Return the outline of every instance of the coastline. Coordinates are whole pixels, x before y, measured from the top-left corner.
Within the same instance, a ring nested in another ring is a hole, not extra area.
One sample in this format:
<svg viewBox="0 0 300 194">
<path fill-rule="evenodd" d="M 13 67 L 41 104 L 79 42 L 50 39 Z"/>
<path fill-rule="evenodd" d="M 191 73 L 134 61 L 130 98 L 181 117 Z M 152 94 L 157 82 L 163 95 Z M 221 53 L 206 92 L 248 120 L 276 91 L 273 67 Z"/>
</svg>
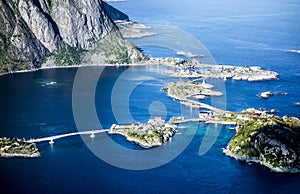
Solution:
<svg viewBox="0 0 300 194">
<path fill-rule="evenodd" d="M 39 149 L 37 147 L 35 143 L 32 143 L 26 142 L 24 138 L 11 138 L 4 137 L 0 138 L 0 157 L 12 158 L 13 157 L 33 158 L 35 158 L 40 157 L 41 153 Z"/>
<path fill-rule="evenodd" d="M 26 73 L 33 72 L 46 69 L 64 69 L 71 68 L 88 67 L 130 67 L 139 66 L 160 65 L 162 64 L 152 62 L 154 63 L 149 62 L 151 63 L 140 63 L 132 64 L 134 63 L 126 64 L 82 64 L 78 65 L 60 66 L 43 66 L 39 68 L 32 69 L 26 70 L 20 70 L 2 73 L 0 73 L 0 77 L 3 76 L 11 74 Z"/>
<path fill-rule="evenodd" d="M 222 69 L 230 69 L 234 71 L 238 69 L 238 71 L 242 70 L 246 67 L 239 66 L 224 65 L 212 64 L 200 64 L 198 60 L 192 59 L 194 60 L 185 61 L 179 58 L 154 58 L 150 57 L 148 60 L 144 60 L 138 63 L 121 63 L 123 64 L 115 63 L 84 63 L 84 62 L 78 65 L 66 65 L 61 66 L 55 65 L 53 61 L 47 62 L 42 64 L 40 68 L 35 68 L 27 70 L 22 70 L 0 73 L 0 77 L 8 74 L 32 72 L 44 69 L 74 68 L 83 67 L 131 67 L 138 66 L 161 65 L 172 68 L 163 72 L 165 74 L 173 77 L 184 78 L 201 78 L 206 79 L 210 78 L 215 79 L 220 79 L 231 78 L 234 80 L 246 80 L 251 82 L 254 81 L 278 80 L 278 74 L 279 73 L 267 70 L 262 70 L 261 67 L 255 66 L 246 68 L 252 70 L 245 75 L 235 75 L 231 73 L 230 75 L 223 72 Z M 188 63 L 192 63 L 195 68 L 199 68 L 210 69 L 214 71 L 210 73 L 199 73 L 195 71 L 189 71 L 189 70 L 182 72 L 182 67 L 183 68 L 189 68 L 191 64 Z M 181 69 L 180 71 L 177 70 Z"/>
<path fill-rule="evenodd" d="M 288 170 L 290 169 L 286 168 L 282 167 L 283 168 L 275 167 L 273 166 L 268 163 L 262 161 L 258 158 L 251 157 L 238 155 L 231 152 L 228 146 L 227 147 L 222 149 L 224 154 L 227 156 L 231 157 L 238 161 L 243 161 L 249 163 L 254 162 L 252 163 L 256 163 L 266 167 L 277 173 L 298 173 L 300 172 L 294 169 Z"/>
<path fill-rule="evenodd" d="M 109 130 L 108 134 L 112 135 L 117 134 L 126 137 L 126 141 L 133 142 L 144 148 L 150 148 L 160 146 L 169 141 L 176 133 L 177 126 L 173 124 L 170 124 L 170 122 L 166 122 L 159 117 L 157 117 L 153 119 L 149 119 L 147 123 L 136 123 L 120 125 L 116 124 L 113 124 Z"/>
<path fill-rule="evenodd" d="M 0 157 L 9 158 L 15 157 L 30 158 L 36 158 L 40 157 L 40 153 L 28 154 L 16 154 L 18 153 L 11 154 L 5 153 L 1 153 Z"/>
</svg>

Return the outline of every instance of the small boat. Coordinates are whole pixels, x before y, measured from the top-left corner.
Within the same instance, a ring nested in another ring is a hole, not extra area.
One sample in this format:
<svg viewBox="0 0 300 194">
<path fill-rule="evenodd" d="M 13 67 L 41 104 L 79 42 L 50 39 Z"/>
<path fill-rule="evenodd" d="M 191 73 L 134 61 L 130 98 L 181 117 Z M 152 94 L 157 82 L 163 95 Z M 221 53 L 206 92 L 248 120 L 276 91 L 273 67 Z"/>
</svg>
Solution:
<svg viewBox="0 0 300 194">
<path fill-rule="evenodd" d="M 288 50 L 289 53 L 296 53 L 300 54 L 300 50 Z"/>
<path fill-rule="evenodd" d="M 300 102 L 296 102 L 295 104 L 296 106 L 300 106 Z"/>
<path fill-rule="evenodd" d="M 51 82 L 48 82 L 42 85 L 42 87 L 49 86 L 57 84 L 57 82 L 53 81 L 49 81 Z"/>
<path fill-rule="evenodd" d="M 46 83 L 46 85 L 53 85 L 58 83 L 54 81 L 53 81 Z"/>
<path fill-rule="evenodd" d="M 268 91 L 264 92 L 262 92 L 257 95 L 259 97 L 264 99 L 268 99 L 269 97 L 274 95 L 274 92 Z"/>
</svg>

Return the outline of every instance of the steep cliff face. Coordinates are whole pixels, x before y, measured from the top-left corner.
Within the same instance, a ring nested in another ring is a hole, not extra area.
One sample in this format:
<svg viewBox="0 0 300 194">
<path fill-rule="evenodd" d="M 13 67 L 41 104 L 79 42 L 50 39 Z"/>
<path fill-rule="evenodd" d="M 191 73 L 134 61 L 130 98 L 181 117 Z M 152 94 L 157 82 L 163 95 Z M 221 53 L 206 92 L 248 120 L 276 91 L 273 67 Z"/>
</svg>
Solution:
<svg viewBox="0 0 300 194">
<path fill-rule="evenodd" d="M 39 67 L 45 56 L 52 55 L 56 55 L 68 51 L 74 51 L 77 55 L 81 51 L 91 50 L 99 47 L 98 42 L 104 37 L 114 31 L 114 36 L 121 40 L 122 38 L 117 28 L 112 20 L 105 10 L 102 0 L 91 0 L 87 1 L 77 0 L 12 0 L 8 1 L 4 0 L 0 0 L 0 23 L 3 24 L 0 28 L 0 72 L 9 71 Z"/>
<path fill-rule="evenodd" d="M 0 30 L 0 66 L 2 71 L 12 70 L 17 67 L 24 69 L 29 68 L 40 63 L 43 57 L 44 56 L 49 53 L 48 49 L 36 38 L 35 34 L 31 31 L 29 27 L 22 17 L 20 12 L 18 10 L 17 3 L 11 1 L 9 2 L 1 0 L 0 3 L 0 21 L 1 25 Z"/>
</svg>

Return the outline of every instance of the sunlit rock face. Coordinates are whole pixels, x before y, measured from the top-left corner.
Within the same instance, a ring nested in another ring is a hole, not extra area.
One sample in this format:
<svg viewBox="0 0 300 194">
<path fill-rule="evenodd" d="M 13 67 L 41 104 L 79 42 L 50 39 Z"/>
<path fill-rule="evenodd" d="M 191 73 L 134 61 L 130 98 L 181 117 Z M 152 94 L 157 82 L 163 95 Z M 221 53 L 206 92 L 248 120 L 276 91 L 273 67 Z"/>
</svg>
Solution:
<svg viewBox="0 0 300 194">
<path fill-rule="evenodd" d="M 0 55 L 1 67 L 10 64 L 23 65 L 32 67 L 39 66 L 46 55 L 59 53 L 61 49 L 69 46 L 85 50 L 93 49 L 101 37 L 109 33 L 109 32 L 116 27 L 104 9 L 103 2 L 98 0 L 91 0 L 87 1 L 77 0 L 20 0 L 8 1 L 0 0 L 0 22 L 2 25 L 0 29 Z"/>
</svg>

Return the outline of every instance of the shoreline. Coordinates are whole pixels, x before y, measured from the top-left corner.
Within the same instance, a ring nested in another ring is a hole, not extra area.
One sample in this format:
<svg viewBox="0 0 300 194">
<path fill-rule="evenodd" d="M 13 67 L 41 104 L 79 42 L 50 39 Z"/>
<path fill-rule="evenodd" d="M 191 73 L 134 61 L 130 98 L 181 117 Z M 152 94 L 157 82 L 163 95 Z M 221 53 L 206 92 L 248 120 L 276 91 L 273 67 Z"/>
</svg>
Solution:
<svg viewBox="0 0 300 194">
<path fill-rule="evenodd" d="M 252 162 L 260 165 L 270 169 L 272 171 L 278 173 L 291 173 L 296 174 L 300 172 L 294 169 L 287 170 L 286 168 L 273 167 L 273 166 L 267 163 L 262 161 L 257 158 L 245 156 L 241 156 L 233 153 L 234 152 L 231 152 L 228 146 L 226 148 L 222 148 L 222 151 L 224 155 L 231 157 L 238 161 L 243 161 L 247 163 L 251 163 Z"/>
<path fill-rule="evenodd" d="M 118 125 L 120 124 L 113 124 L 109 130 L 108 134 L 112 135 L 117 134 L 125 137 L 127 141 L 132 142 L 133 142 L 144 148 L 150 148 L 154 147 L 161 146 L 165 143 L 167 143 L 176 133 L 177 126 L 173 124 L 170 124 L 170 122 L 166 122 L 159 117 L 157 117 L 153 119 L 149 119 L 147 123 L 137 123 Z"/>
<path fill-rule="evenodd" d="M 140 63 L 132 64 L 134 63 L 126 64 L 84 64 L 78 65 L 60 66 L 41 66 L 43 67 L 27 70 L 20 70 L 8 72 L 2 73 L 0 73 L 0 77 L 3 76 L 13 74 L 28 73 L 37 71 L 47 69 L 63 69 L 72 68 L 89 67 L 135 67 L 146 66 L 153 65 L 151 66 L 160 65 L 162 64 L 152 62 L 154 63 Z"/>
<path fill-rule="evenodd" d="M 2 153 L 1 152 L 0 157 L 7 158 L 19 157 L 22 158 L 37 158 L 41 156 L 40 153 L 28 154 L 16 154 L 14 153 L 10 154 L 6 153 Z"/>
<path fill-rule="evenodd" d="M 23 73 L 32 72 L 45 69 L 53 69 L 68 68 L 91 67 L 127 67 L 150 66 L 155 66 L 153 65 L 160 66 L 160 65 L 171 68 L 173 69 L 165 70 L 163 73 L 172 77 L 185 78 L 195 78 L 200 79 L 200 78 L 204 79 L 211 78 L 222 79 L 227 80 L 224 78 L 231 78 L 234 80 L 246 80 L 250 82 L 255 81 L 262 81 L 278 79 L 278 73 L 268 70 L 262 70 L 259 66 L 248 67 L 249 69 L 253 69 L 253 72 L 249 72 L 247 76 L 239 75 L 226 75 L 225 77 L 223 72 L 219 72 L 219 70 L 224 68 L 227 69 L 241 69 L 246 68 L 241 66 L 224 65 L 212 64 L 198 64 L 194 59 L 188 62 L 194 63 L 194 67 L 199 68 L 209 68 L 214 70 L 214 74 L 201 73 L 195 72 L 184 72 L 182 75 L 182 72 L 176 72 L 176 70 L 179 66 L 175 64 L 180 63 L 184 68 L 186 65 L 181 58 L 171 58 L 167 57 L 167 58 L 162 57 L 158 58 L 154 58 L 150 57 L 150 60 L 142 61 L 138 63 L 119 64 L 99 63 L 101 64 L 93 63 L 82 63 L 78 65 L 69 65 L 63 66 L 53 65 L 53 63 L 45 63 L 40 66 L 42 67 L 26 70 L 22 70 L 6 72 L 0 73 L 0 76 L 17 73 Z"/>
</svg>

